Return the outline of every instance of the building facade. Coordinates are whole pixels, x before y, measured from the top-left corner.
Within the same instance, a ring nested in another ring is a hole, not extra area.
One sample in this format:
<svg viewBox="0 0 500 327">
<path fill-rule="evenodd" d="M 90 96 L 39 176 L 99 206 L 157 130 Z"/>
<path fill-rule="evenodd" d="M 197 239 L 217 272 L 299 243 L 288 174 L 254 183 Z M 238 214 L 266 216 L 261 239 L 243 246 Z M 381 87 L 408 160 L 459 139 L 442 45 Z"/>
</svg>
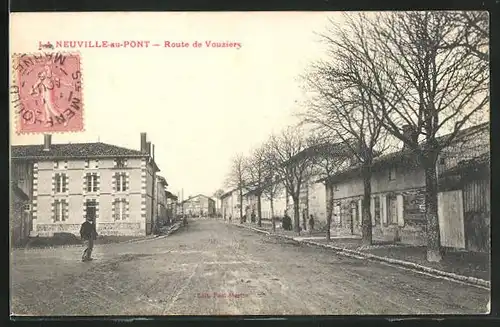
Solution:
<svg viewBox="0 0 500 327">
<path fill-rule="evenodd" d="M 261 207 L 262 219 L 270 220 L 272 216 L 277 217 L 283 217 L 286 209 L 286 205 L 285 192 L 281 191 L 274 195 L 272 209 L 270 198 L 263 194 L 261 197 Z M 258 218 L 258 195 L 254 192 L 246 192 L 243 196 L 243 204 L 244 208 L 243 213 L 247 215 L 247 221 L 250 221 L 251 216 L 252 212 L 255 213 L 256 221 Z M 239 215 L 239 208 L 238 213 Z"/>
<path fill-rule="evenodd" d="M 151 154 L 151 144 L 146 141 L 146 134 L 141 132 L 141 150 L 137 151 L 103 143 L 52 144 L 50 135 L 45 135 L 44 145 L 12 146 L 13 165 L 20 162 L 29 164 L 33 166 L 32 181 L 33 185 L 32 196 L 32 212 L 33 218 L 32 235 L 51 236 L 55 233 L 72 233 L 78 236 L 80 227 L 86 216 L 95 219 L 98 233 L 102 235 L 142 235 L 151 234 L 157 220 L 154 182 L 156 174 L 159 170 Z"/>
<path fill-rule="evenodd" d="M 160 225 L 164 225 L 168 223 L 167 203 L 168 201 L 167 192 L 167 188 L 168 184 L 165 178 L 162 176 L 157 175 L 156 182 L 156 191 L 155 191 L 157 203 L 157 220 Z"/>
<path fill-rule="evenodd" d="M 215 214 L 215 200 L 205 195 L 200 194 L 189 198 L 182 203 L 183 210 L 185 214 L 191 217 L 196 217 L 200 216 L 205 217 L 213 217 Z"/>
<path fill-rule="evenodd" d="M 233 189 L 221 195 L 221 207 L 222 215 L 224 219 L 240 219 L 240 198 L 238 189 Z"/>
<path fill-rule="evenodd" d="M 414 154 L 404 151 L 379 157 L 374 162 L 372 169 L 371 190 L 371 212 L 374 239 L 418 245 L 426 245 L 425 190 L 425 174 Z M 436 169 L 439 180 L 438 209 L 440 224 L 442 246 L 463 249 L 473 249 L 467 242 L 464 201 L 465 193 L 463 183 L 447 176 L 449 171 L 455 169 L 460 162 L 483 156 L 489 157 L 489 124 L 483 124 L 463 131 L 452 144 L 444 149 L 438 159 Z M 358 168 L 354 167 L 337 174 L 330 179 L 326 188 L 326 199 L 333 190 L 334 197 L 333 218 L 333 233 L 361 235 L 363 184 Z M 483 212 L 481 225 L 489 225 L 489 204 L 482 203 Z M 483 173 L 481 180 L 489 180 L 489 174 Z M 482 182 L 483 194 L 487 194 L 485 182 Z"/>
</svg>

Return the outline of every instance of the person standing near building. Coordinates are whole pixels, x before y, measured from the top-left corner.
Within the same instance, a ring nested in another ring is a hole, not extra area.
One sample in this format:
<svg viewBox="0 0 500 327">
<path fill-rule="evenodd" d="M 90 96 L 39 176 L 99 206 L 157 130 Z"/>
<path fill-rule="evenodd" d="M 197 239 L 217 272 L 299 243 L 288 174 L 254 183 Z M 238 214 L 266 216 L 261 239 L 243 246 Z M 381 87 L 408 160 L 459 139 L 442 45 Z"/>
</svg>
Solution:
<svg viewBox="0 0 500 327">
<path fill-rule="evenodd" d="M 311 213 L 309 220 L 309 224 L 310 234 L 312 234 L 314 229 L 314 218 L 312 214 Z"/>
<path fill-rule="evenodd" d="M 92 253 L 94 244 L 94 240 L 97 238 L 98 234 L 97 234 L 94 220 L 90 217 L 87 217 L 85 222 L 81 224 L 80 234 L 81 238 L 85 241 L 85 245 L 86 247 L 83 253 L 82 258 L 82 262 L 94 260 L 91 258 Z"/>
</svg>

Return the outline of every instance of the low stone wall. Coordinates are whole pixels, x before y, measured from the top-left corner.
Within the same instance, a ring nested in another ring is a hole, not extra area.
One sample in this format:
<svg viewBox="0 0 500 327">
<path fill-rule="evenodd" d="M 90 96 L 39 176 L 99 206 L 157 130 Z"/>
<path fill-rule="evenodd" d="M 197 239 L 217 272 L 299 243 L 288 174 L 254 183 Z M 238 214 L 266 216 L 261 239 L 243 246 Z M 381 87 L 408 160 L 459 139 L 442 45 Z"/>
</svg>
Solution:
<svg viewBox="0 0 500 327">
<path fill-rule="evenodd" d="M 109 236 L 141 236 L 145 235 L 145 231 L 138 222 L 104 222 L 100 223 L 98 222 L 96 227 L 98 235 Z M 79 236 L 81 224 L 36 224 L 36 235 L 43 237 L 50 237 L 57 233 L 69 233 Z"/>
<path fill-rule="evenodd" d="M 373 239 L 383 241 L 391 242 L 395 241 L 399 243 L 418 246 L 425 245 L 426 243 L 426 238 L 425 231 L 422 226 L 405 225 L 404 227 L 400 227 L 396 225 L 382 226 L 377 225 L 373 229 Z"/>
</svg>

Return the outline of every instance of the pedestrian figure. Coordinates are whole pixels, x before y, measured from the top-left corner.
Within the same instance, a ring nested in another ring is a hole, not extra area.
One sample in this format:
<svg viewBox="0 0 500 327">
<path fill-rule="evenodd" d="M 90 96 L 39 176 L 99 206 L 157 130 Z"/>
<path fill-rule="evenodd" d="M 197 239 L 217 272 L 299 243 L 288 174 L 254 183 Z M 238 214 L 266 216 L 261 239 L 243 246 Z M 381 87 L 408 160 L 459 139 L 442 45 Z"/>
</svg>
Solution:
<svg viewBox="0 0 500 327">
<path fill-rule="evenodd" d="M 82 256 L 82 261 L 89 261 L 93 260 L 91 256 L 93 251 L 94 241 L 98 235 L 96 231 L 95 223 L 93 219 L 89 217 L 87 217 L 85 222 L 81 224 L 80 235 L 83 241 L 84 240 L 86 248 L 85 249 Z"/>
<path fill-rule="evenodd" d="M 314 218 L 312 214 L 311 213 L 309 220 L 310 235 L 311 233 L 312 235 L 314 228 Z"/>
<path fill-rule="evenodd" d="M 284 230 L 288 230 L 288 231 L 292 230 L 292 223 L 291 219 L 286 212 L 285 215 L 283 218 L 282 226 Z"/>
</svg>

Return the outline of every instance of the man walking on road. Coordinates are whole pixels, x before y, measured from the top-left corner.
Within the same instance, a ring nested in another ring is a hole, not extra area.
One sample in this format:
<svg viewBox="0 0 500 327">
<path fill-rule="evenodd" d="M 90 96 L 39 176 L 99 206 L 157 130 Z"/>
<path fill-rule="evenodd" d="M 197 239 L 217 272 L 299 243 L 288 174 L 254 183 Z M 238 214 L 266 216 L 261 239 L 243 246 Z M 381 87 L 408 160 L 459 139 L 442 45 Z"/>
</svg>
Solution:
<svg viewBox="0 0 500 327">
<path fill-rule="evenodd" d="M 91 217 L 87 217 L 85 222 L 81 225 L 80 234 L 81 237 L 85 242 L 86 247 L 83 253 L 82 258 L 82 262 L 93 260 L 91 256 L 95 239 L 97 238 L 97 234 L 96 230 L 95 223 Z"/>
</svg>

